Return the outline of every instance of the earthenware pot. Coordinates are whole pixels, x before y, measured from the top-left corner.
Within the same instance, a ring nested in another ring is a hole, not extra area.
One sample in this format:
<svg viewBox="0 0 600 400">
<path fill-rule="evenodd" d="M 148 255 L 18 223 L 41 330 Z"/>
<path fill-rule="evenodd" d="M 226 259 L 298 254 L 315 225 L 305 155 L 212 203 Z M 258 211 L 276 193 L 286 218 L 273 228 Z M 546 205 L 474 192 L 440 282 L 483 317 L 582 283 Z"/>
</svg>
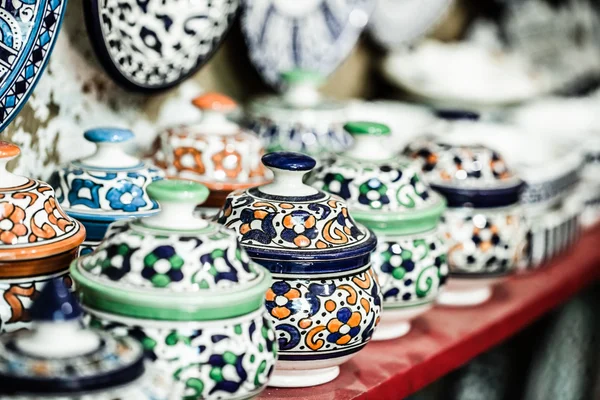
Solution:
<svg viewBox="0 0 600 400">
<path fill-rule="evenodd" d="M 268 151 L 295 151 L 315 155 L 331 151 L 341 151 L 348 147 L 351 142 L 351 138 L 343 129 L 343 123 L 347 120 L 348 106 L 344 103 L 322 98 L 317 89 L 323 80 L 322 76 L 316 73 L 302 70 L 294 70 L 282 74 L 286 87 L 284 94 L 280 96 L 270 96 L 257 98 L 248 105 L 247 112 L 247 124 L 263 141 Z"/>
<path fill-rule="evenodd" d="M 198 124 L 173 128 L 161 133 L 158 139 L 158 148 L 153 158 L 157 165 L 164 169 L 169 177 L 196 180 L 209 187 L 211 193 L 200 211 L 205 217 L 214 216 L 223 205 L 228 194 L 233 191 L 267 183 L 271 178 L 270 172 L 263 167 L 260 158 L 264 153 L 261 142 L 253 133 L 249 132 L 227 119 L 227 114 L 235 110 L 238 106 L 231 98 L 217 93 L 207 93 L 194 99 L 192 103 L 202 111 L 202 119 Z"/>
<path fill-rule="evenodd" d="M 30 326 L 31 319 L 29 309 L 33 300 L 38 297 L 43 286 L 52 278 L 61 277 L 70 285 L 70 279 L 67 273 L 69 264 L 77 255 L 79 246 L 85 238 L 85 229 L 79 222 L 69 217 L 61 208 L 50 185 L 44 182 L 12 174 L 6 170 L 6 163 L 19 155 L 20 149 L 14 144 L 0 141 L 0 324 L 0 333 L 16 331 Z"/>
<path fill-rule="evenodd" d="M 82 255 L 90 252 L 97 246 L 104 236 L 108 227 L 112 222 L 128 218 L 136 218 L 157 214 L 159 205 L 150 199 L 146 191 L 147 186 L 152 182 L 164 178 L 164 173 L 157 168 L 125 153 L 123 148 L 126 142 L 134 138 L 134 134 L 129 130 L 113 128 L 97 128 L 85 131 L 84 136 L 87 140 L 96 144 L 97 148 L 96 152 L 89 156 L 69 163 L 54 173 L 49 180 L 56 191 L 56 197 L 67 214 L 79 220 L 86 227 L 87 237 L 81 249 Z"/>
<path fill-rule="evenodd" d="M 266 303 L 270 319 L 275 326 L 279 344 L 279 359 L 270 385 L 285 387 L 313 386 L 333 380 L 339 373 L 339 366 L 368 343 L 379 320 L 381 308 L 381 293 L 374 270 L 370 263 L 370 256 L 376 245 L 376 239 L 372 232 L 354 221 L 343 199 L 303 184 L 303 175 L 315 167 L 315 160 L 299 153 L 276 152 L 262 156 L 263 163 L 274 172 L 274 183 L 230 194 L 223 209 L 218 213 L 218 222 L 235 231 L 241 243 L 251 258 L 271 271 L 275 280 L 266 294 Z"/>
<path fill-rule="evenodd" d="M 148 374 L 145 368 L 143 348 L 135 339 L 128 337 L 117 338 L 104 332 L 81 328 L 82 309 L 60 279 L 52 279 L 43 289 L 31 308 L 31 315 L 34 321 L 32 332 L 22 332 L 5 335 L 0 338 L 0 398 L 5 399 L 32 400 L 37 399 L 74 400 L 161 399 L 152 394 L 148 381 Z"/>
<path fill-rule="evenodd" d="M 326 159 L 309 178 L 313 186 L 344 198 L 354 218 L 374 231 L 378 239 L 378 247 L 371 258 L 382 288 L 383 312 L 380 324 L 374 335 L 374 340 L 394 339 L 405 334 L 410 330 L 410 321 L 431 308 L 448 275 L 447 249 L 436 228 L 445 206 L 444 199 L 429 188 L 422 178 L 419 166 L 407 159 L 399 158 L 389 146 L 390 129 L 386 125 L 369 122 L 353 122 L 345 124 L 345 129 L 354 136 L 354 145 L 344 153 Z"/>
<path fill-rule="evenodd" d="M 160 371 L 174 398 L 215 399 L 247 399 L 257 395 L 266 385 L 276 360 L 275 335 L 265 309 L 264 295 L 271 283 L 270 273 L 249 259 L 243 248 L 238 245 L 236 234 L 217 224 L 193 216 L 194 207 L 208 198 L 208 189 L 201 184 L 182 180 L 160 180 L 147 187 L 150 198 L 160 203 L 161 211 L 156 215 L 140 219 L 118 221 L 111 225 L 104 239 L 94 252 L 80 258 L 71 264 L 71 271 L 85 308 L 92 318 L 90 324 L 118 334 L 128 333 L 143 342 L 147 359 Z"/>
</svg>

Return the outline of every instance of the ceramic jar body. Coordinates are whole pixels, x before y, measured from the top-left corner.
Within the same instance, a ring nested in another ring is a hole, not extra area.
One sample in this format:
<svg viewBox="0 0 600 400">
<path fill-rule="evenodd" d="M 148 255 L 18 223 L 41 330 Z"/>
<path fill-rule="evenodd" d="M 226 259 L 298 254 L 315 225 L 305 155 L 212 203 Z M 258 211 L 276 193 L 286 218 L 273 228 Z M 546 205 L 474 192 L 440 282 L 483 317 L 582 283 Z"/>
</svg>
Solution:
<svg viewBox="0 0 600 400">
<path fill-rule="evenodd" d="M 133 384 L 113 390 L 97 392 L 93 392 L 71 396 L 59 395 L 49 395 L 45 396 L 35 395 L 27 396 L 23 395 L 9 396 L 0 396 L 0 400 L 119 400 L 124 399 L 147 400 L 157 400 L 168 399 L 165 397 L 155 397 L 151 389 L 141 388 L 140 386 L 143 382 L 134 382 Z"/>
</svg>

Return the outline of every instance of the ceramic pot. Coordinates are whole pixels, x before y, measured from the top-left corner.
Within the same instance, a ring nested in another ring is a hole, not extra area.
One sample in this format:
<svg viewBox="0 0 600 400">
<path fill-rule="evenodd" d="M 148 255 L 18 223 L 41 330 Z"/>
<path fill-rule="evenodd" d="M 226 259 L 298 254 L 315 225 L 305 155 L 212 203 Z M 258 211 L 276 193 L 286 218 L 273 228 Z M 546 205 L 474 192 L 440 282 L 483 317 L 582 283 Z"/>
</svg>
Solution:
<svg viewBox="0 0 600 400">
<path fill-rule="evenodd" d="M 243 189 L 266 183 L 271 179 L 270 172 L 263 167 L 260 158 L 264 153 L 261 142 L 253 133 L 249 132 L 227 119 L 227 114 L 235 110 L 238 106 L 231 98 L 217 93 L 207 93 L 194 99 L 192 103 L 202 111 L 202 120 L 196 125 L 176 127 L 161 133 L 158 139 L 157 150 L 153 157 L 156 164 L 165 170 L 168 177 L 195 180 L 207 186 L 211 192 L 208 199 L 198 211 L 205 217 L 213 217 L 223 205 L 228 194 L 234 190 Z"/>
<path fill-rule="evenodd" d="M 43 286 L 54 277 L 63 277 L 70 286 L 70 279 L 67 273 L 69 263 L 77 256 L 78 248 L 85 238 L 85 229 L 79 222 L 69 217 L 61 208 L 55 196 L 55 192 L 47 183 L 16 175 L 6 171 L 6 163 L 20 154 L 20 149 L 14 144 L 0 141 L 0 324 L 0 333 L 16 331 L 30 326 L 30 316 L 29 309 L 33 300 L 38 297 Z"/>
<path fill-rule="evenodd" d="M 46 285 L 31 308 L 31 315 L 34 321 L 33 331 L 8 334 L 0 338 L 0 399 L 32 400 L 36 399 L 69 400 L 165 399 L 152 394 L 148 381 L 149 374 L 145 367 L 142 346 L 132 338 L 127 337 L 117 338 L 104 332 L 82 329 L 81 324 L 82 310 L 60 279 L 53 279 Z"/>
<path fill-rule="evenodd" d="M 91 316 L 91 324 L 112 332 L 117 335 L 128 333 L 143 342 L 146 357 L 161 373 L 163 382 L 155 384 L 160 387 L 166 386 L 173 398 L 216 399 L 246 399 L 255 396 L 264 388 L 272 371 L 276 357 L 275 334 L 266 315 L 264 295 L 271 283 L 269 271 L 251 261 L 238 243 L 235 234 L 219 225 L 193 216 L 194 207 L 208 198 L 208 188 L 198 183 L 180 180 L 160 180 L 147 187 L 150 197 L 161 204 L 161 211 L 152 217 L 119 221 L 111 225 L 105 238 L 94 252 L 80 258 L 72 263 L 71 270 L 84 306 Z"/>
<path fill-rule="evenodd" d="M 441 135 L 414 140 L 405 150 L 405 154 L 419 161 L 425 178 L 432 188 L 445 197 L 448 207 L 442 218 L 441 229 L 448 245 L 448 262 L 450 269 L 450 279 L 447 287 L 438 300 L 441 304 L 458 306 L 479 304 L 491 297 L 493 285 L 502 281 L 515 270 L 524 258 L 528 225 L 520 197 L 523 183 L 508 167 L 500 153 L 474 141 L 473 137 L 456 132 L 452 135 Z M 448 113 L 454 119 L 456 113 Z M 477 122 L 471 122 L 476 129 Z"/>
<path fill-rule="evenodd" d="M 250 103 L 247 110 L 247 124 L 263 141 L 268 152 L 284 150 L 300 152 L 315 155 L 332 151 L 341 151 L 348 147 L 351 142 L 351 138 L 343 129 L 343 123 L 347 120 L 348 108 L 346 104 L 328 99 L 323 99 L 316 89 L 323 81 L 321 75 L 307 71 L 296 70 L 281 74 L 286 84 L 286 89 L 283 95 L 258 98 Z"/>
<path fill-rule="evenodd" d="M 274 181 L 270 184 L 230 194 L 223 209 L 218 213 L 218 222 L 235 231 L 241 243 L 251 258 L 271 271 L 274 281 L 266 295 L 266 305 L 278 336 L 279 348 L 279 360 L 270 385 L 284 387 L 314 386 L 333 380 L 339 373 L 339 366 L 368 343 L 378 322 L 381 308 L 381 293 L 374 270 L 370 263 L 370 255 L 376 245 L 376 238 L 369 230 L 354 221 L 343 199 L 303 184 L 303 175 L 315 167 L 315 160 L 302 154 L 279 152 L 265 155 L 262 159 L 264 164 L 274 172 Z"/>
<path fill-rule="evenodd" d="M 447 248 L 438 232 L 437 225 L 446 205 L 444 199 L 429 188 L 422 178 L 419 166 L 407 159 L 399 158 L 389 146 L 390 128 L 386 125 L 368 122 L 352 122 L 345 125 L 345 129 L 353 136 L 354 144 L 348 151 L 324 160 L 309 179 L 313 186 L 344 198 L 355 219 L 374 231 L 378 239 L 378 245 L 372 257 L 372 262 L 382 287 L 383 311 L 380 324 L 374 335 L 374 340 L 394 339 L 405 334 L 410 330 L 410 321 L 431 308 L 448 275 Z"/>
<path fill-rule="evenodd" d="M 71 217 L 76 218 L 86 227 L 87 237 L 81 248 L 81 254 L 88 254 L 99 244 L 111 223 L 122 219 L 142 217 L 157 214 L 159 205 L 150 199 L 146 191 L 147 186 L 152 182 L 164 177 L 163 172 L 153 166 L 125 153 L 123 146 L 135 136 L 129 130 L 113 128 L 97 128 L 85 131 L 84 136 L 87 140 L 96 144 L 97 148 L 95 153 L 87 157 L 71 162 L 54 173 L 49 180 L 55 189 L 57 198 L 63 208 Z"/>
</svg>

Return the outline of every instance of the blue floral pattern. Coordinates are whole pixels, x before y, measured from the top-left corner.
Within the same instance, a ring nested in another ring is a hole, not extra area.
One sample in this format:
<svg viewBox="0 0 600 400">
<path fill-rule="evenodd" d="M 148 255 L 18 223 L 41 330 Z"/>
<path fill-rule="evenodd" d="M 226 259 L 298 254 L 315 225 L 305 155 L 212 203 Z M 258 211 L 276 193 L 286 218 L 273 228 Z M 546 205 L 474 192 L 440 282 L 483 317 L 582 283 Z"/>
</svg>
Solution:
<svg viewBox="0 0 600 400">
<path fill-rule="evenodd" d="M 128 181 L 122 181 L 120 187 L 114 187 L 108 190 L 106 197 L 112 209 L 117 210 L 122 210 L 126 212 L 134 212 L 147 205 L 147 203 L 144 199 L 144 192 L 142 188 Z"/>
</svg>

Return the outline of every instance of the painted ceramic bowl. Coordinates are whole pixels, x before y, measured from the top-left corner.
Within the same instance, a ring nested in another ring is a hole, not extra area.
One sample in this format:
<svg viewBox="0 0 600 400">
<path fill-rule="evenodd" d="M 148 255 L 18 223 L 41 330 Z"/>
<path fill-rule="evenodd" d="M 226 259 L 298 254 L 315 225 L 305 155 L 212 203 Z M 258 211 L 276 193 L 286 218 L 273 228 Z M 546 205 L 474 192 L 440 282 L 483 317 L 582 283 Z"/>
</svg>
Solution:
<svg viewBox="0 0 600 400">
<path fill-rule="evenodd" d="M 44 182 L 12 174 L 6 170 L 6 163 L 19 155 L 20 149 L 14 144 L 0 141 L 0 324 L 0 333 L 16 331 L 30 326 L 31 319 L 29 310 L 33 301 L 39 294 L 44 285 L 53 278 L 62 277 L 70 284 L 67 272 L 69 264 L 78 255 L 78 248 L 85 238 L 85 229 L 79 222 L 71 218 L 62 210 L 51 186 Z"/>
<path fill-rule="evenodd" d="M 523 260 L 528 226 L 520 199 L 523 183 L 509 168 L 500 153 L 475 141 L 468 135 L 462 136 L 458 132 L 454 135 L 421 138 L 413 141 L 405 150 L 405 154 L 419 161 L 426 180 L 432 188 L 445 197 L 448 207 L 442 218 L 441 228 L 449 246 L 448 257 L 451 278 L 446 289 L 437 300 L 441 303 L 451 305 L 474 305 L 487 300 L 491 295 L 491 286 L 512 273 Z"/>
<path fill-rule="evenodd" d="M 126 333 L 142 341 L 147 359 L 159 370 L 173 398 L 216 399 L 246 399 L 257 395 L 266 385 L 275 363 L 277 348 L 274 331 L 265 311 L 264 295 L 271 283 L 270 273 L 249 259 L 234 233 L 217 224 L 193 216 L 194 207 L 208 198 L 208 189 L 201 184 L 182 180 L 162 180 L 150 184 L 147 189 L 152 199 L 160 203 L 161 211 L 156 215 L 140 219 L 118 221 L 111 225 L 104 239 L 95 251 L 72 262 L 71 270 L 84 306 L 91 316 L 91 325 L 119 334 Z"/>
<path fill-rule="evenodd" d="M 53 279 L 46 285 L 32 306 L 31 313 L 34 322 L 32 331 L 9 334 L 0 337 L 0 398 L 5 399 L 31 400 L 38 399 L 63 400 L 114 400 L 119 398 L 142 400 L 160 399 L 153 395 L 148 383 L 148 375 L 144 363 L 144 355 L 142 347 L 137 341 L 129 337 L 117 338 L 105 332 L 83 329 L 81 325 L 82 310 L 60 279 Z"/>
<path fill-rule="evenodd" d="M 370 263 L 370 255 L 376 245 L 376 239 L 372 232 L 353 220 L 343 199 L 303 184 L 303 175 L 315 167 L 315 160 L 299 153 L 278 152 L 265 155 L 262 159 L 264 164 L 274 172 L 274 181 L 270 184 L 230 194 L 223 209 L 218 213 L 218 222 L 235 231 L 241 243 L 251 258 L 271 271 L 275 280 L 266 294 L 266 304 L 271 322 L 275 325 L 279 346 L 279 360 L 270 385 L 286 387 L 313 386 L 333 380 L 339 373 L 339 366 L 368 343 L 379 320 L 381 308 L 381 293 L 374 270 Z"/>
<path fill-rule="evenodd" d="M 87 157 L 71 162 L 54 173 L 50 179 L 50 183 L 56 189 L 56 197 L 67 214 L 79 220 L 86 227 L 87 237 L 81 249 L 81 254 L 86 254 L 94 249 L 102 239 L 108 227 L 112 222 L 123 219 L 153 215 L 158 212 L 158 204 L 151 199 L 145 190 L 151 182 L 164 178 L 164 172 L 124 152 L 123 145 L 135 136 L 128 130 L 112 128 L 96 128 L 85 132 L 84 136 L 87 140 L 96 144 L 97 148 L 95 153 Z"/>
<path fill-rule="evenodd" d="M 215 214 L 221 208 L 228 194 L 233 191 L 267 183 L 271 178 L 270 172 L 262 166 L 260 158 L 264 153 L 260 140 L 252 133 L 245 130 L 227 119 L 227 113 L 234 111 L 238 106 L 231 98 L 217 93 L 207 93 L 194 99 L 192 103 L 202 111 L 202 120 L 197 125 L 185 126 L 170 129 L 160 134 L 158 141 L 158 149 L 153 158 L 156 164 L 165 170 L 169 177 L 195 180 L 204 184 L 212 191 L 203 206 L 204 215 Z"/>
<path fill-rule="evenodd" d="M 346 104 L 328 99 L 322 99 L 317 90 L 318 85 L 322 82 L 322 76 L 308 71 L 296 70 L 282 74 L 287 85 L 286 90 L 282 96 L 272 96 L 259 98 L 251 102 L 247 110 L 247 124 L 263 141 L 268 152 L 282 150 L 299 152 L 315 155 L 331 151 L 342 151 L 350 145 L 352 139 L 343 129 L 343 123 L 347 120 L 348 108 Z"/>
<path fill-rule="evenodd" d="M 422 178 L 419 166 L 407 159 L 399 158 L 388 145 L 390 130 L 386 125 L 368 122 L 352 122 L 345 125 L 346 130 L 353 135 L 354 145 L 345 152 L 325 160 L 309 178 L 313 186 L 344 198 L 355 219 L 374 231 L 378 239 L 378 246 L 371 259 L 381 284 L 383 299 L 383 312 L 380 324 L 374 336 L 374 340 L 393 339 L 409 332 L 411 320 L 431 308 L 448 275 L 447 249 L 436 228 L 445 206 L 444 199 L 429 188 Z"/>
</svg>

